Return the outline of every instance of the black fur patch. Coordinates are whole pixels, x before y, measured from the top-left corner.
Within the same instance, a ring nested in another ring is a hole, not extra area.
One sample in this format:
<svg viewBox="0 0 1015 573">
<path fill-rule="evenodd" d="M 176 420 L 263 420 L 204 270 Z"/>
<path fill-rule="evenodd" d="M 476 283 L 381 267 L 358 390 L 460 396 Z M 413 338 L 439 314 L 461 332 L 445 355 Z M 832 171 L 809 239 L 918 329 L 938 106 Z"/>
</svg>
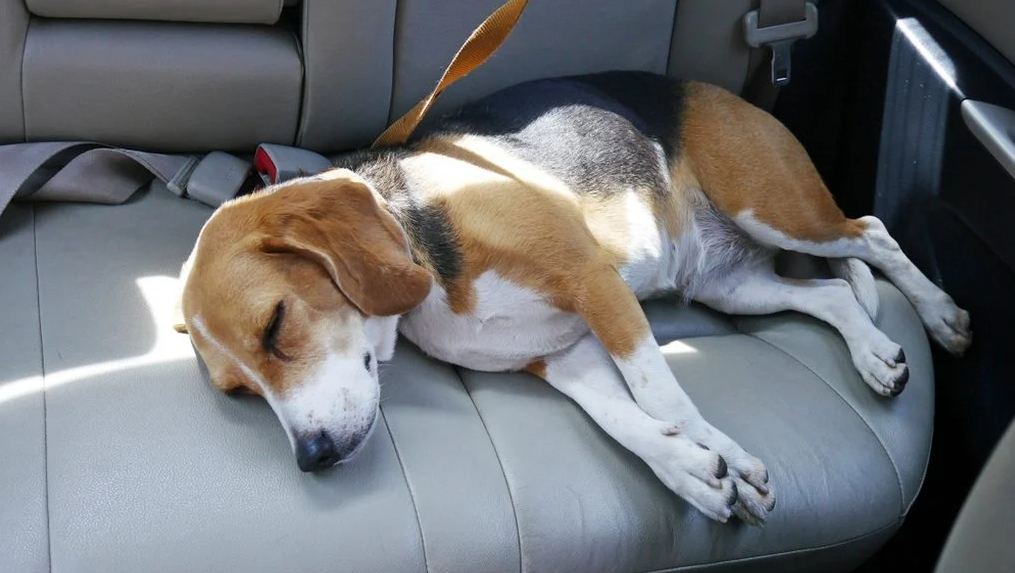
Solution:
<svg viewBox="0 0 1015 573">
<path fill-rule="evenodd" d="M 462 274 L 462 256 L 456 233 L 445 212 L 438 206 L 424 204 L 416 198 L 408 187 L 398 162 L 404 151 L 380 149 L 357 151 L 340 157 L 336 162 L 336 166 L 352 170 L 369 181 L 388 202 L 389 210 L 406 232 L 417 263 L 431 266 L 430 270 L 437 275 L 443 285 L 447 286 Z"/>
<path fill-rule="evenodd" d="M 669 163 L 676 157 L 681 111 L 683 107 L 683 83 L 663 76 L 638 72 L 608 72 L 599 74 L 530 81 L 504 89 L 453 112 L 428 130 L 428 135 L 450 135 L 471 134 L 491 137 L 515 155 L 546 170 L 568 184 L 576 193 L 608 195 L 634 188 L 669 193 L 661 161 Z"/>
<path fill-rule="evenodd" d="M 425 252 L 434 273 L 438 275 L 444 285 L 448 285 L 461 275 L 462 257 L 455 231 L 442 208 L 430 205 L 422 205 L 411 201 L 406 206 L 399 209 L 396 216 L 403 220 L 403 224 L 416 248 Z"/>
</svg>

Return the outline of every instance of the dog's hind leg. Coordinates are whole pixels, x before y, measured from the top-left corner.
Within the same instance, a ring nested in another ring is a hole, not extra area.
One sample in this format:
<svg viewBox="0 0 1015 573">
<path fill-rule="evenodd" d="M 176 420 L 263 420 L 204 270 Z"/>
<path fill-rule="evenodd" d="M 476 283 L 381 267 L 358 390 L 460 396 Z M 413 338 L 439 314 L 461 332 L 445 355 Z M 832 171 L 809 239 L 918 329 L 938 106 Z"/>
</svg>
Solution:
<svg viewBox="0 0 1015 573">
<path fill-rule="evenodd" d="M 833 259 L 858 259 L 882 271 L 907 297 L 917 310 L 932 338 L 952 353 L 962 354 L 971 342 L 968 313 L 957 307 L 950 297 L 923 275 L 907 257 L 877 217 L 847 219 L 836 204 L 804 148 L 788 129 L 772 116 L 723 89 L 702 84 L 689 84 L 680 138 L 687 161 L 674 163 L 675 169 L 686 168 L 715 206 L 734 221 L 755 240 L 765 245 Z M 862 298 L 872 291 L 868 288 L 857 292 Z M 863 279 L 859 274 L 846 272 L 842 275 Z"/>
<path fill-rule="evenodd" d="M 810 240 L 791 236 L 757 219 L 750 213 L 742 213 L 734 218 L 738 225 L 756 240 L 766 245 L 832 259 L 852 258 L 861 260 L 883 272 L 903 293 L 914 306 L 932 338 L 949 352 L 960 356 L 971 343 L 970 319 L 968 313 L 957 306 L 949 295 L 928 279 L 909 259 L 878 218 L 869 216 L 854 220 L 843 217 L 836 226 L 843 230 L 837 237 L 824 240 Z"/>
<path fill-rule="evenodd" d="M 665 485 L 710 518 L 724 522 L 734 513 L 749 523 L 762 524 L 774 506 L 775 494 L 765 486 L 763 494 L 742 480 L 720 454 L 684 434 L 679 426 L 650 416 L 644 412 L 632 398 L 608 352 L 594 335 L 590 334 L 568 349 L 530 365 L 527 370 L 545 380 L 576 403 L 612 438 L 642 459 Z"/>
<path fill-rule="evenodd" d="M 887 396 L 897 396 L 904 388 L 910 376 L 902 348 L 877 328 L 860 304 L 849 284 L 843 279 L 818 279 L 806 280 L 788 279 L 776 275 L 770 262 L 744 269 L 730 275 L 721 283 L 711 285 L 696 295 L 695 300 L 722 312 L 745 315 L 759 315 L 791 310 L 811 315 L 831 325 L 841 334 L 849 349 L 853 363 L 864 381 L 877 393 Z"/>
<path fill-rule="evenodd" d="M 733 440 L 707 422 L 678 383 L 650 329 L 648 321 L 635 295 L 612 266 L 602 266 L 580 276 L 575 309 L 589 326 L 619 370 L 636 404 L 651 417 L 667 423 L 693 442 L 703 444 L 723 457 L 737 480 L 746 503 L 765 505 L 768 493 L 768 471 L 760 460 L 749 454 Z"/>
</svg>

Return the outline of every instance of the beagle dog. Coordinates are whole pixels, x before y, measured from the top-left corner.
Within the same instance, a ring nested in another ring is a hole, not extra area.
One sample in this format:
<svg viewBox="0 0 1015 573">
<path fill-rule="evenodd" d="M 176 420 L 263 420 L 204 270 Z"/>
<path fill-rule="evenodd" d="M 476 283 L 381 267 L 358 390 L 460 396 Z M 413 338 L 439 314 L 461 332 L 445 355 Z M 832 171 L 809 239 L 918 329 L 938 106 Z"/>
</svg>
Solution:
<svg viewBox="0 0 1015 573">
<path fill-rule="evenodd" d="M 777 499 L 764 464 L 703 418 L 667 365 L 638 301 L 671 293 L 729 314 L 763 314 L 794 309 L 827 322 L 843 336 L 859 376 L 875 393 L 892 398 L 904 389 L 909 375 L 903 349 L 874 326 L 879 301 L 870 265 L 878 269 L 908 297 L 933 340 L 958 355 L 971 343 L 969 315 L 913 265 L 876 217 L 845 218 L 800 144 L 774 117 L 719 87 L 640 72 L 611 72 L 526 82 L 504 89 L 445 116 L 404 146 L 353 152 L 339 159 L 333 170 L 292 180 L 225 203 L 207 221 L 181 274 L 183 326 L 208 368 L 212 383 L 222 391 L 248 390 L 266 399 L 284 426 L 301 470 L 312 472 L 355 457 L 378 422 L 378 363 L 392 358 L 398 332 L 434 358 L 479 371 L 526 371 L 543 379 L 579 405 L 607 434 L 643 460 L 666 486 L 710 518 L 725 523 L 733 514 L 752 524 L 762 524 Z M 781 249 L 827 258 L 837 279 L 791 280 L 774 273 L 773 256 Z"/>
</svg>

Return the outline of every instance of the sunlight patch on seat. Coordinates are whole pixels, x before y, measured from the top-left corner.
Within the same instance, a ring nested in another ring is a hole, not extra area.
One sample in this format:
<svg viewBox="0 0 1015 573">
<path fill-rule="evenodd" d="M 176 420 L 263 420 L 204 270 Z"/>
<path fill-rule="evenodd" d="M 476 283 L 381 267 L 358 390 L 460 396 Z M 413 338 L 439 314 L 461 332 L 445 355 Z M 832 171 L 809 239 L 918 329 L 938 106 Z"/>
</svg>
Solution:
<svg viewBox="0 0 1015 573">
<path fill-rule="evenodd" d="M 664 355 L 687 354 L 699 352 L 693 347 L 684 342 L 678 341 L 674 341 L 660 347 Z"/>
<path fill-rule="evenodd" d="M 96 363 L 45 374 L 45 387 L 49 389 L 69 383 L 133 369 L 148 367 L 194 357 L 194 352 L 188 336 L 174 331 L 174 297 L 178 296 L 178 278 L 165 276 L 151 276 L 136 279 L 136 283 L 148 306 L 155 331 L 155 343 L 149 351 L 142 355 L 128 358 Z M 31 376 L 26 378 L 0 383 L 0 404 L 41 391 L 43 391 L 42 376 Z"/>
</svg>

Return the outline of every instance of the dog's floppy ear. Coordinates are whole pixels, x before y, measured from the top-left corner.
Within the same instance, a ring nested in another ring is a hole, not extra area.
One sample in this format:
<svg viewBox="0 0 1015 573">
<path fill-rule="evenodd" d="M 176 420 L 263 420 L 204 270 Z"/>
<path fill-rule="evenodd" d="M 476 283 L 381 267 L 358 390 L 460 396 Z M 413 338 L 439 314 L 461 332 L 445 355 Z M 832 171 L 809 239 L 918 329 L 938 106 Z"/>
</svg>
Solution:
<svg viewBox="0 0 1015 573">
<path fill-rule="evenodd" d="M 272 253 L 287 252 L 310 258 L 323 267 L 343 294 L 367 316 L 388 316 L 406 313 L 421 304 L 430 292 L 432 280 L 430 273 L 412 260 L 404 234 L 395 219 L 378 203 L 369 187 L 365 183 L 345 178 L 337 178 L 332 180 L 312 181 L 283 188 L 276 192 L 271 210 L 265 212 L 267 233 L 260 239 L 262 251 Z"/>
</svg>

